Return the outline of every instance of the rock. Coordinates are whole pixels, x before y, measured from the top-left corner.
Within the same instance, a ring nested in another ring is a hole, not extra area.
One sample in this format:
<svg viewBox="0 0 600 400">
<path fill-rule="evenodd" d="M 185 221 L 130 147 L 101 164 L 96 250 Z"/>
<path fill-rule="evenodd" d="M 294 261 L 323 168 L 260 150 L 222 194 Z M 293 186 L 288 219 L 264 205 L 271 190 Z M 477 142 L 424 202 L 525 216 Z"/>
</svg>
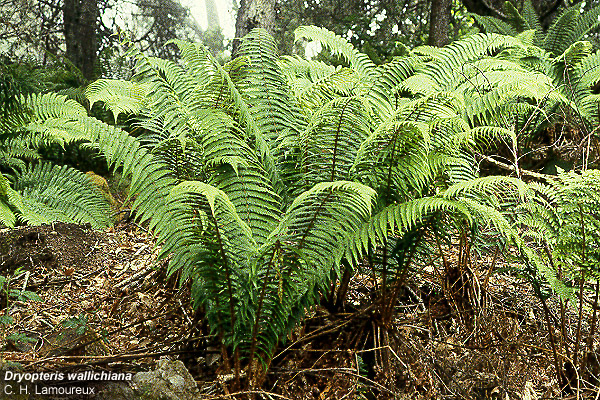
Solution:
<svg viewBox="0 0 600 400">
<path fill-rule="evenodd" d="M 181 361 L 173 361 L 166 359 L 162 359 L 158 361 L 158 366 L 154 371 L 144 372 L 140 372 L 134 375 L 130 386 L 125 382 L 108 382 L 101 387 L 94 399 L 95 400 L 199 400 L 198 389 L 194 380 Z"/>
<path fill-rule="evenodd" d="M 193 400 L 197 398 L 198 389 L 193 378 L 180 360 L 173 361 L 165 359 L 160 359 L 156 370 L 148 372 L 139 372 L 133 378 L 132 382 L 136 386 L 134 390 L 139 397 L 136 398 L 163 400 Z"/>
<path fill-rule="evenodd" d="M 123 382 L 108 382 L 100 389 L 98 394 L 94 398 L 94 400 L 133 400 L 139 398 L 131 387 L 127 383 Z"/>
</svg>

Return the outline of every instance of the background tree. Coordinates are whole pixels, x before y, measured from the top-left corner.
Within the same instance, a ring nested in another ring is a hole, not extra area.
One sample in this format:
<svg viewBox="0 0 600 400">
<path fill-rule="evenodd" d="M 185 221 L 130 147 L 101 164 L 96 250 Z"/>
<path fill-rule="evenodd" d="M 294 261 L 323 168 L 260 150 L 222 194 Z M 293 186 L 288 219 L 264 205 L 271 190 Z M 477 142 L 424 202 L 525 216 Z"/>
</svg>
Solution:
<svg viewBox="0 0 600 400">
<path fill-rule="evenodd" d="M 91 80 L 97 77 L 96 63 L 98 54 L 97 23 L 99 16 L 99 12 L 97 0 L 64 0 L 63 7 L 63 30 L 65 39 L 66 51 L 65 55 L 81 72 L 83 76 L 86 80 Z"/>
<path fill-rule="evenodd" d="M 429 31 L 429 44 L 433 46 L 441 47 L 449 43 L 449 32 L 452 4 L 452 0 L 433 0 L 431 4 Z"/>
<path fill-rule="evenodd" d="M 241 0 L 236 21 L 236 40 L 233 41 L 233 52 L 235 55 L 240 43 L 238 39 L 241 38 L 250 32 L 253 28 L 262 28 L 271 33 L 275 32 L 276 23 L 275 18 L 276 13 L 275 10 L 276 0 Z"/>
<path fill-rule="evenodd" d="M 10 0 L 0 0 L 0 51 L 14 60 L 25 58 L 45 64 L 48 60 L 48 56 L 57 54 L 63 42 L 63 33 L 60 27 L 62 23 L 62 13 L 60 0 L 50 0 L 46 2 L 41 2 L 34 0 L 25 0 L 17 2 Z"/>
<path fill-rule="evenodd" d="M 541 22 L 544 29 L 547 29 L 561 8 L 572 5 L 578 2 L 571 0 L 533 0 L 532 4 Z M 461 0 L 468 11 L 475 14 L 499 18 L 503 18 L 507 17 L 504 8 L 505 0 L 489 0 L 485 1 L 477 0 Z M 523 5 L 523 0 L 509 0 L 515 5 L 517 9 L 521 10 Z M 598 4 L 597 0 L 586 1 L 584 7 L 588 7 L 594 3 Z"/>
<path fill-rule="evenodd" d="M 378 64 L 394 56 L 404 54 L 407 49 L 428 43 L 431 1 L 423 0 L 408 0 L 394 1 L 390 0 L 358 1 L 326 0 L 279 0 L 277 11 L 277 27 L 276 38 L 283 54 L 296 50 L 290 46 L 294 43 L 292 33 L 298 26 L 305 25 L 326 26 L 337 34 L 347 39 L 357 48 L 365 52 Z M 444 0 L 447 6 L 444 11 L 449 24 L 445 30 L 449 40 L 476 31 L 472 24 L 465 8 L 461 1 Z"/>
<path fill-rule="evenodd" d="M 196 25 L 198 24 L 190 17 L 190 13 L 188 8 L 182 6 L 178 0 L 137 0 L 136 5 L 137 7 L 132 14 L 132 20 L 131 25 L 133 32 L 131 39 L 133 43 L 137 43 L 142 51 L 155 56 L 172 59 L 176 58 L 175 48 L 171 47 L 167 47 L 166 43 L 173 39 L 191 40 L 194 41 L 199 39 L 196 32 L 200 30 Z"/>
<path fill-rule="evenodd" d="M 34 60 L 42 65 L 47 65 L 56 61 L 69 60 L 66 64 L 74 66 L 81 71 L 80 84 L 106 72 L 114 76 L 117 62 L 107 68 L 116 57 L 117 32 L 126 32 L 130 41 L 138 46 L 145 54 L 173 59 L 176 55 L 174 48 L 166 48 L 165 44 L 170 40 L 176 38 L 194 41 L 206 41 L 215 55 L 224 52 L 224 38 L 218 24 L 215 1 L 206 4 L 208 8 L 212 7 L 210 28 L 205 32 L 191 15 L 189 9 L 183 6 L 179 0 L 136 0 L 132 2 L 126 2 L 119 0 L 21 0 L 17 2 L 10 0 L 0 0 L 0 53 L 14 60 Z"/>
<path fill-rule="evenodd" d="M 207 18 L 207 27 L 206 31 L 203 31 L 195 20 L 194 26 L 198 35 L 207 48 L 211 51 L 212 55 L 223 63 L 225 62 L 226 58 L 224 53 L 225 49 L 224 41 L 225 41 L 222 29 L 220 25 L 218 10 L 216 5 L 215 0 L 205 0 L 205 6 Z"/>
</svg>

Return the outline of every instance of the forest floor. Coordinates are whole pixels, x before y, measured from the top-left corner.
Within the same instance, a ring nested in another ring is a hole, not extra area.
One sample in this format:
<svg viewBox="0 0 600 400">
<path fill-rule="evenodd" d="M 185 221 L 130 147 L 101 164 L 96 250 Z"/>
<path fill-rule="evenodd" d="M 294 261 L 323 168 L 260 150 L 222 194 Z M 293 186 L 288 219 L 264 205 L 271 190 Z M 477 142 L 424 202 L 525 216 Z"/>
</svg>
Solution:
<svg viewBox="0 0 600 400">
<path fill-rule="evenodd" d="M 393 319 L 383 326 L 369 297 L 375 283 L 366 275 L 353 278 L 346 308 L 333 314 L 321 306 L 309 311 L 307 318 L 275 355 L 262 389 L 264 399 L 501 399 L 598 398 L 600 391 L 592 384 L 578 394 L 560 392 L 551 343 L 542 306 L 527 283 L 508 274 L 489 274 L 490 260 L 478 260 L 472 272 L 477 289 L 466 314 L 444 298 L 435 273 L 424 273 L 411 279 L 399 299 Z M 222 369 L 218 344 L 190 305 L 189 287 L 179 285 L 176 277 L 168 277 L 166 263 L 157 260 L 158 250 L 144 229 L 134 224 L 124 224 L 104 232 L 94 231 L 84 226 L 57 223 L 52 225 L 0 231 L 0 275 L 10 276 L 21 267 L 13 282 L 16 286 L 37 293 L 43 301 L 17 301 L 0 296 L 2 314 L 9 313 L 14 320 L 0 331 L 8 350 L 0 353 L 0 369 L 17 366 L 25 371 L 73 371 L 90 369 L 133 372 L 149 370 L 161 356 L 182 360 L 198 383 L 202 399 L 231 398 L 227 394 L 233 384 Z M 574 333 L 576 319 L 568 316 L 573 323 L 564 329 Z M 551 311 L 556 314 L 558 306 L 549 300 Z M 553 339 L 559 336 L 553 327 Z"/>
</svg>

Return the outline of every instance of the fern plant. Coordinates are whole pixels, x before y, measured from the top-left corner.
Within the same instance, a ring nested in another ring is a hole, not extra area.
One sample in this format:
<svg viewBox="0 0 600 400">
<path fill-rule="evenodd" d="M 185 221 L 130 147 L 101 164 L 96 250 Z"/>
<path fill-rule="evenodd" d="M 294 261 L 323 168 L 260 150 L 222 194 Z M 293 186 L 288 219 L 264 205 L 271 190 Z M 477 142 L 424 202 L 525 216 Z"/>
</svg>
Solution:
<svg viewBox="0 0 600 400">
<path fill-rule="evenodd" d="M 477 129 L 479 135 L 500 138 L 517 153 L 520 138 L 539 134 L 544 129 L 555 122 L 560 110 L 571 109 L 575 106 L 560 88 L 550 71 L 528 68 L 524 63 L 525 55 L 531 48 L 522 44 L 519 40 L 504 36 L 479 34 L 430 53 L 434 57 L 424 68 L 403 83 L 403 89 L 417 96 L 422 96 L 439 91 L 451 91 L 464 105 L 464 118 L 472 129 Z M 517 162 L 515 152 L 513 161 Z"/>
<path fill-rule="evenodd" d="M 62 147 L 66 144 L 79 142 L 87 138 L 77 130 L 73 130 L 72 116 L 84 115 L 86 110 L 74 101 L 65 102 L 64 99 L 52 94 L 37 94 L 46 87 L 43 73 L 38 70 L 29 70 L 26 66 L 0 65 L 0 100 L 3 112 L 0 118 L 0 223 L 10 227 L 19 223 L 40 224 L 56 221 L 89 223 L 96 228 L 104 227 L 110 224 L 110 210 L 100 191 L 96 188 L 86 175 L 72 168 L 55 166 L 43 161 L 38 150 L 54 143 Z"/>
<path fill-rule="evenodd" d="M 264 30 L 256 29 L 243 39 L 237 58 L 221 66 L 202 45 L 175 41 L 182 54 L 181 63 L 148 57 L 132 50 L 137 72 L 131 81 L 100 80 L 87 87 L 86 95 L 91 105 L 101 101 L 117 121 L 121 114 L 131 118 L 136 136 L 90 117 L 82 106 L 64 97 L 48 95 L 31 97 L 32 119 L 27 130 L 45 135 L 58 133 L 96 148 L 114 169 L 131 178 L 131 189 L 139 219 L 148 221 L 162 246 L 161 257 L 169 257 L 169 271 L 192 281 L 193 302 L 204 310 L 211 329 L 221 338 L 237 376 L 244 365 L 248 368 L 250 384 L 258 384 L 278 345 L 303 317 L 305 310 L 323 299 L 340 298 L 355 268 L 369 268 L 382 282 L 383 321 L 390 321 L 403 279 L 413 265 L 419 265 L 432 250 L 439 251 L 438 240 L 447 231 L 485 227 L 500 233 L 508 241 L 518 243 L 518 236 L 498 208 L 501 191 L 518 199 L 522 181 L 505 177 L 479 178 L 472 148 L 483 139 L 509 137 L 513 132 L 495 121 L 516 103 L 540 108 L 541 94 L 550 84 L 548 79 L 493 57 L 498 51 L 522 45 L 517 40 L 497 35 L 477 35 L 438 52 L 424 47 L 378 67 L 345 40 L 322 28 L 302 27 L 296 37 L 317 40 L 347 63 L 338 69 L 322 63 L 277 55 L 274 40 Z M 506 70 L 519 71 L 519 77 L 537 85 L 521 99 Z M 460 62 L 477 65 L 464 77 L 455 71 Z M 491 80 L 492 84 L 474 90 L 470 82 Z M 548 107 L 565 100 L 556 94 Z"/>
<path fill-rule="evenodd" d="M 503 20 L 493 17 L 470 14 L 485 33 L 496 33 L 515 37 L 519 36 L 531 44 L 542 48 L 556 57 L 562 54 L 573 44 L 579 41 L 585 40 L 586 36 L 600 27 L 600 6 L 596 6 L 585 12 L 581 12 L 582 6 L 581 2 L 572 5 L 564 9 L 553 22 L 547 31 L 543 30 L 542 25 L 534 8 L 531 0 L 525 0 L 521 11 L 517 10 L 512 2 L 508 1 L 504 2 L 504 12 L 507 17 Z"/>
<path fill-rule="evenodd" d="M 313 27 L 302 27 L 297 33 L 299 38 L 315 40 L 347 64 L 336 68 L 321 63 L 286 57 L 281 64 L 302 105 L 309 110 L 312 122 L 299 139 L 302 170 L 319 179 L 328 179 L 340 173 L 375 189 L 378 194 L 373 214 L 350 239 L 345 265 L 355 265 L 381 280 L 381 315 L 384 327 L 393 317 L 395 301 L 406 278 L 412 270 L 429 263 L 433 256 L 444 257 L 440 242 L 446 243 L 452 233 L 466 230 L 481 238 L 486 231 L 516 245 L 542 274 L 546 274 L 544 267 L 526 247 L 500 209 L 503 202 L 521 203 L 524 184 L 519 179 L 498 177 L 479 178 L 473 151 L 493 141 L 516 142 L 516 132 L 528 121 L 540 115 L 538 125 L 543 123 L 552 110 L 569 102 L 554 90 L 552 79 L 497 57 L 501 51 L 524 47 L 520 41 L 500 35 L 475 35 L 442 49 L 417 48 L 407 57 L 398 58 L 386 65 L 375 67 L 340 37 Z M 350 274 L 342 274 L 338 287 L 342 292 L 334 294 L 335 284 L 326 297 L 338 305 Z M 517 128 L 513 118 L 518 112 L 522 125 Z M 523 81 L 532 84 L 526 92 L 522 88 Z"/>
<path fill-rule="evenodd" d="M 542 49 L 535 46 L 527 45 L 504 50 L 498 57 L 517 64 L 523 69 L 542 75 L 549 83 L 549 89 L 554 94 L 562 99 L 554 103 L 554 107 L 550 108 L 550 102 L 544 99 L 543 108 L 539 108 L 534 119 L 521 117 L 520 121 L 526 121 L 521 130 L 525 139 L 539 139 L 545 129 L 556 125 L 567 127 L 571 134 L 582 139 L 586 144 L 581 162 L 583 169 L 587 168 L 590 161 L 590 151 L 592 144 L 596 142 L 597 125 L 600 117 L 599 110 L 599 98 L 596 92 L 600 78 L 600 59 L 589 42 L 582 41 L 574 43 L 561 54 L 555 57 Z M 523 151 L 530 151 L 530 145 L 523 145 Z M 549 94 L 546 98 L 551 99 Z"/>
<path fill-rule="evenodd" d="M 556 366 L 561 385 L 569 390 L 581 383 L 570 382 L 561 366 L 565 363 L 578 371 L 577 377 L 585 384 L 590 372 L 585 369 L 585 356 L 594 350 L 593 341 L 596 329 L 598 300 L 600 287 L 598 266 L 600 261 L 600 225 L 598 215 L 600 208 L 600 170 L 588 170 L 580 174 L 560 171 L 556 179 L 549 180 L 546 184 L 533 183 L 529 185 L 532 195 L 529 201 L 521 205 L 517 210 L 517 223 L 521 225 L 524 237 L 536 251 L 542 263 L 546 265 L 554 279 L 550 286 L 559 293 L 560 319 L 560 331 L 562 348 L 555 352 Z M 568 338 L 566 315 L 566 310 L 571 303 L 575 306 L 578 317 L 573 339 Z M 583 333 L 584 305 L 587 290 L 593 292 L 592 315 L 587 333 Z M 561 354 L 559 362 L 557 354 Z"/>
<path fill-rule="evenodd" d="M 598 102 L 596 86 L 600 79 L 598 72 L 598 58 L 591 43 L 585 40 L 587 35 L 597 30 L 600 25 L 600 5 L 581 13 L 581 3 L 575 4 L 563 10 L 545 33 L 542 28 L 531 2 L 527 0 L 523 4 L 522 12 L 517 11 L 510 1 L 505 3 L 506 20 L 502 21 L 492 17 L 472 15 L 485 32 L 511 35 L 521 41 L 523 45 L 505 51 L 500 57 L 517 63 L 525 69 L 543 74 L 551 78 L 556 92 L 564 96 L 571 104 L 561 111 L 561 118 L 566 119 L 586 136 L 593 135 L 594 127 L 598 121 Z"/>
<path fill-rule="evenodd" d="M 151 216 L 151 223 L 163 245 L 161 255 L 171 254 L 170 267 L 172 272 L 181 270 L 183 279 L 192 278 L 195 303 L 204 309 L 211 327 L 234 354 L 234 367 L 239 368 L 238 353 L 250 367 L 251 381 L 260 379 L 259 360 L 267 366 L 275 347 L 302 316 L 305 308 L 317 302 L 319 290 L 329 281 L 330 270 L 338 266 L 346 248 L 346 239 L 370 214 L 375 193 L 373 189 L 340 176 L 324 181 L 317 179 L 295 179 L 302 173 L 296 168 L 301 156 L 299 152 L 285 145 L 296 141 L 301 131 L 308 129 L 308 119 L 292 95 L 279 69 L 273 40 L 265 31 L 255 30 L 245 38 L 240 49 L 241 57 L 223 66 L 219 65 L 202 45 L 178 42 L 186 64 L 180 64 L 138 55 L 137 73 L 133 82 L 99 81 L 87 88 L 90 102 L 102 101 L 117 115 L 124 110 L 135 112 L 138 126 L 144 131 L 140 138 L 153 160 L 170 172 L 170 178 L 162 182 L 154 178 L 154 184 L 170 191 L 159 207 L 138 195 L 136 199 L 144 216 Z M 138 171 L 132 171 L 136 183 Z"/>
</svg>

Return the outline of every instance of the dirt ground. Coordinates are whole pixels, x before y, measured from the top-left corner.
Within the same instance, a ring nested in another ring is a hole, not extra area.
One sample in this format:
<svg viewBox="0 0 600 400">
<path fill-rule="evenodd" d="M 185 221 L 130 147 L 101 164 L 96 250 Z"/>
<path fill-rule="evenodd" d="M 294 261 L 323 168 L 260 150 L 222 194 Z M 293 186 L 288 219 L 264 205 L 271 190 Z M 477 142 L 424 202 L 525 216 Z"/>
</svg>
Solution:
<svg viewBox="0 0 600 400">
<path fill-rule="evenodd" d="M 382 326 L 369 295 L 372 283 L 369 277 L 358 275 L 351 281 L 350 300 L 344 310 L 333 314 L 320 306 L 308 311 L 308 317 L 293 333 L 274 358 L 259 398 L 306 399 L 524 399 L 577 398 L 575 394 L 560 391 L 553 362 L 550 337 L 543 318 L 543 309 L 526 282 L 508 275 L 492 275 L 476 292 L 475 305 L 467 317 L 441 294 L 435 278 L 430 274 L 415 274 L 400 296 L 395 317 L 387 326 Z M 151 369 L 158 358 L 166 356 L 181 359 L 198 382 L 203 398 L 227 398 L 230 383 L 220 369 L 218 345 L 203 324 L 201 315 L 190 307 L 189 288 L 178 284 L 177 277 L 167 277 L 166 262 L 157 260 L 158 251 L 151 236 L 141 227 L 131 223 L 104 232 L 94 231 L 85 226 L 57 223 L 51 225 L 0 230 L 0 276 L 12 277 L 11 287 L 37 293 L 42 301 L 24 301 L 0 296 L 0 315 L 9 315 L 13 322 L 2 325 L 1 342 L 6 348 L 0 355 L 0 369 L 18 369 L 26 371 L 87 370 L 91 369 L 134 372 Z M 599 392 L 591 387 L 577 396 L 594 398 Z M 481 283 L 487 267 L 481 259 L 481 277 Z"/>
<path fill-rule="evenodd" d="M 25 227 L 0 232 L 0 275 L 13 276 L 12 285 L 37 293 L 43 301 L 8 301 L 8 312 L 15 322 L 5 329 L 4 335 L 21 334 L 33 340 L 8 340 L 8 350 L 2 353 L 3 362 L 17 362 L 27 369 L 77 368 L 78 363 L 113 369 L 140 369 L 151 364 L 154 358 L 161 354 L 176 354 L 191 340 L 189 294 L 186 287 L 180 288 L 175 278 L 167 279 L 160 262 L 156 262 L 157 251 L 151 238 L 142 229 L 132 226 L 105 232 L 92 231 L 89 227 L 60 223 L 45 226 Z M 14 276 L 17 267 L 21 272 Z"/>
</svg>

